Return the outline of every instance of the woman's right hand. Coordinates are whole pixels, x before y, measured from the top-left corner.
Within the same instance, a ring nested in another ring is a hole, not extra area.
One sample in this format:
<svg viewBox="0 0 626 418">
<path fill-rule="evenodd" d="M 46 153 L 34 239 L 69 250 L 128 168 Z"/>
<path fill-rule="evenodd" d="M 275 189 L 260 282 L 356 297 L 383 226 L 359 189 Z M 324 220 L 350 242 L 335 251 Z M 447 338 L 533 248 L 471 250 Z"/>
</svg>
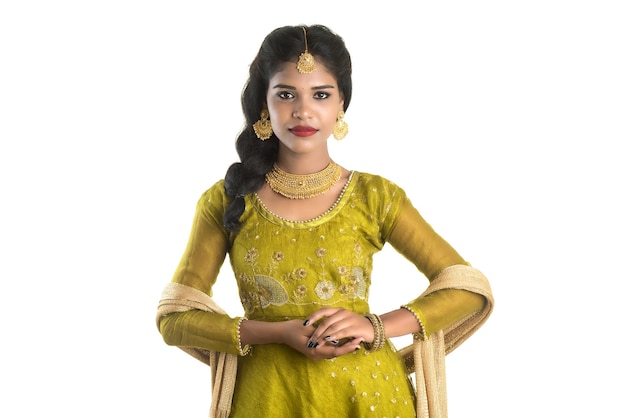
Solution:
<svg viewBox="0 0 626 418">
<path fill-rule="evenodd" d="M 283 322 L 279 323 L 281 327 L 280 334 L 283 337 L 281 342 L 289 346 L 312 360 L 330 359 L 354 352 L 356 350 L 360 349 L 361 338 L 349 339 L 345 341 L 322 341 L 312 345 L 310 338 L 313 334 L 315 330 L 314 326 L 308 324 L 304 325 L 302 320 L 288 320 Z"/>
</svg>

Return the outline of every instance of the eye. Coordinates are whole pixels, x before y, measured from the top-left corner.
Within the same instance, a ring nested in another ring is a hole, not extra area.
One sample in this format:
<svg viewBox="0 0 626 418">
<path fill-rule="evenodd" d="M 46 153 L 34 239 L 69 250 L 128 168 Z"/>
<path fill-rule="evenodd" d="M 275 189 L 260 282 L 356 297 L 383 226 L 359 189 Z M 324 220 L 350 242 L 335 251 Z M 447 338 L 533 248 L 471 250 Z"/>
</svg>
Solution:
<svg viewBox="0 0 626 418">
<path fill-rule="evenodd" d="M 322 99 L 326 99 L 330 97 L 330 93 L 325 92 L 321 91 L 315 93 L 314 98 L 324 100 Z"/>
<path fill-rule="evenodd" d="M 283 99 L 285 100 L 294 98 L 294 96 L 291 92 L 287 91 L 282 91 L 278 93 L 277 92 L 277 96 L 281 99 Z"/>
</svg>

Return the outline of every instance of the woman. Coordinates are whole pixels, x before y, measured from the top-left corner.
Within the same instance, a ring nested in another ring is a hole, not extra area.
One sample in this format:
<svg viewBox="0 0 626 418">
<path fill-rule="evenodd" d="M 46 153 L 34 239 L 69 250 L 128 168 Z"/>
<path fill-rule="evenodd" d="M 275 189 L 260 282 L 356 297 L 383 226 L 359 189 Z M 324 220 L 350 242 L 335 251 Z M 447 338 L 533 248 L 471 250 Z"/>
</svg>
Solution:
<svg viewBox="0 0 626 418">
<path fill-rule="evenodd" d="M 445 416 L 445 379 L 430 361 L 421 362 L 425 342 L 434 341 L 435 359 L 452 350 L 484 322 L 491 310 L 492 300 L 487 281 L 424 221 L 400 187 L 380 176 L 349 170 L 333 162 L 326 142 L 331 135 L 340 140 L 347 134 L 347 124 L 343 119 L 351 98 L 351 59 L 342 39 L 323 25 L 278 28 L 267 36 L 250 67 L 250 76 L 241 97 L 246 123 L 235 145 L 242 161 L 232 164 L 223 180 L 218 181 L 200 197 L 187 249 L 160 303 L 156 321 L 166 344 L 177 346 L 212 366 L 214 385 L 212 415 L 238 417 L 378 417 Z M 433 283 L 422 295 L 390 312 L 378 315 L 369 312 L 368 300 L 373 256 L 387 242 L 405 256 Z M 230 318 L 209 296 L 227 254 L 236 279 L 246 318 Z M 416 383 L 411 382 L 406 364 L 388 338 L 414 334 L 417 350 L 407 357 L 415 357 Z M 434 387 L 429 373 L 440 374 Z"/>
</svg>

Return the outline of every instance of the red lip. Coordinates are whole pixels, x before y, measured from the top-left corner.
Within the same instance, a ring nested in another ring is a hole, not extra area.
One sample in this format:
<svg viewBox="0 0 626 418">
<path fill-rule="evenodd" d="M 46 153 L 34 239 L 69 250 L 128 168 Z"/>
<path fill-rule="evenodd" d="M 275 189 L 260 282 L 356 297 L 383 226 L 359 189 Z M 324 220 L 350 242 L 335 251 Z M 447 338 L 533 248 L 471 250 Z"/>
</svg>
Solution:
<svg viewBox="0 0 626 418">
<path fill-rule="evenodd" d="M 290 130 L 294 135 L 302 137 L 307 137 L 317 133 L 317 129 L 307 126 L 296 126 L 290 129 Z"/>
</svg>

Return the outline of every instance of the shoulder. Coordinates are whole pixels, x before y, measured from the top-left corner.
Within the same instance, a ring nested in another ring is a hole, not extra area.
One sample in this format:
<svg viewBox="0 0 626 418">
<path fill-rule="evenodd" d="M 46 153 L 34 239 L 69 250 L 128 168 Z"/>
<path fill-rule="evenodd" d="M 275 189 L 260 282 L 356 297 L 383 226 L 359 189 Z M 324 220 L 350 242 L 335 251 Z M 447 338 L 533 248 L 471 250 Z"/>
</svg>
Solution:
<svg viewBox="0 0 626 418">
<path fill-rule="evenodd" d="M 226 194 L 224 184 L 224 180 L 220 179 L 202 193 L 198 202 L 198 206 L 202 208 L 206 211 L 214 212 L 216 211 L 224 213 L 223 212 L 231 199 Z"/>
<path fill-rule="evenodd" d="M 382 199 L 386 201 L 396 201 L 406 199 L 406 194 L 404 190 L 394 182 L 382 176 L 374 174 L 362 172 L 356 172 L 356 181 L 355 188 L 361 193 L 375 199 Z"/>
<path fill-rule="evenodd" d="M 402 188 L 392 181 L 382 176 L 368 173 L 355 172 L 355 185 L 350 197 L 356 206 L 363 205 L 362 210 L 364 210 L 368 218 L 377 220 L 381 232 L 385 237 L 393 227 L 398 216 L 402 209 L 408 201 L 407 195 Z"/>
</svg>

